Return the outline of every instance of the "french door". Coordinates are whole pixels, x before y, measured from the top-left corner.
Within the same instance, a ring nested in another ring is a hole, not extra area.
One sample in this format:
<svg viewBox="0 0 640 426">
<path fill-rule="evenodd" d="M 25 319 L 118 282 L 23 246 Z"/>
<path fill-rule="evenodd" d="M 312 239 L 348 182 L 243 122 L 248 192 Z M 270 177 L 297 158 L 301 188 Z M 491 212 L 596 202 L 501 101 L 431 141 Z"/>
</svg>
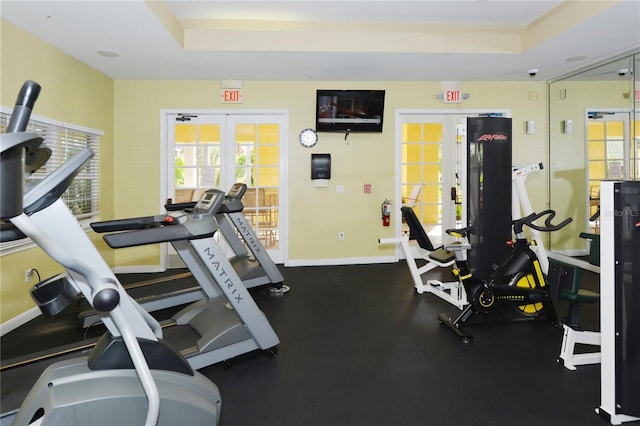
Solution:
<svg viewBox="0 0 640 426">
<path fill-rule="evenodd" d="M 285 113 L 252 114 L 236 113 L 205 113 L 195 114 L 173 113 L 167 114 L 167 171 L 166 194 L 174 202 L 196 201 L 205 189 L 212 188 L 228 191 L 235 182 L 245 183 L 248 187 L 243 199 L 244 213 L 275 263 L 284 262 L 283 245 L 283 218 L 286 192 L 283 188 L 286 170 L 286 127 L 287 119 Z M 176 260 L 174 251 L 169 249 L 167 263 L 170 267 L 181 264 Z"/>
<path fill-rule="evenodd" d="M 508 112 L 482 111 L 459 112 L 454 113 L 435 111 L 397 111 L 396 168 L 399 174 L 398 181 L 401 204 L 411 204 L 413 208 L 434 246 L 449 242 L 453 239 L 445 233 L 446 229 L 466 226 L 466 118 L 488 114 L 505 116 Z M 403 221 L 396 221 L 398 225 L 397 234 L 405 232 Z M 419 193 L 416 199 L 412 199 L 415 192 Z M 414 191 L 419 186 L 421 191 Z"/>
<path fill-rule="evenodd" d="M 630 142 L 629 112 L 600 111 L 587 113 L 587 136 L 586 140 L 587 182 L 587 201 L 588 211 L 587 232 L 599 233 L 600 185 L 601 180 L 625 180 L 631 178 L 633 165 L 630 159 L 635 157 L 634 148 Z"/>
</svg>

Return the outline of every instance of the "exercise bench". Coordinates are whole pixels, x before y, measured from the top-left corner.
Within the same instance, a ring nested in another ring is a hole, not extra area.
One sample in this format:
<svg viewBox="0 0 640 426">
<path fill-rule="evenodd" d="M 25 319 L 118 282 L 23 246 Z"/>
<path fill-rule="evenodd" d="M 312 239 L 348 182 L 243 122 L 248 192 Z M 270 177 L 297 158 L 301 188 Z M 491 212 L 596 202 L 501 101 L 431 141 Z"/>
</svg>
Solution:
<svg viewBox="0 0 640 426">
<path fill-rule="evenodd" d="M 468 304 L 466 292 L 459 281 L 444 283 L 436 279 L 428 280 L 425 285 L 422 279 L 422 275 L 438 267 L 446 268 L 455 265 L 455 254 L 448 246 L 435 248 L 411 207 L 403 206 L 401 210 L 404 219 L 410 230 L 409 235 L 395 238 L 382 238 L 377 241 L 381 244 L 399 243 L 402 249 L 414 283 L 415 288 L 418 294 L 431 293 L 461 309 Z M 417 241 L 420 257 L 428 263 L 418 268 L 410 243 L 413 240 Z"/>
</svg>

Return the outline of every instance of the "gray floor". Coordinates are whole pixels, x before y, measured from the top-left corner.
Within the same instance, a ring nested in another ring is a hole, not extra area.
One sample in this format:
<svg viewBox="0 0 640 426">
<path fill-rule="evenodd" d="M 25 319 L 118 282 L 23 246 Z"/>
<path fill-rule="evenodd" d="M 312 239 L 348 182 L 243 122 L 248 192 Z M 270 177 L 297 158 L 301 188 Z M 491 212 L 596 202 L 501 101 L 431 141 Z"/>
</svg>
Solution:
<svg viewBox="0 0 640 426">
<path fill-rule="evenodd" d="M 220 426 L 269 425 L 493 425 L 609 425 L 593 411 L 600 403 L 600 366 L 584 366 L 573 372 L 556 363 L 563 333 L 546 322 L 470 325 L 466 328 L 475 338 L 473 344 L 466 344 L 437 321 L 437 313 L 458 314 L 456 308 L 430 294 L 419 295 L 414 292 L 406 263 L 392 264 L 283 268 L 283 273 L 292 290 L 283 297 L 273 297 L 265 290 L 254 292 L 254 297 L 280 337 L 279 355 L 274 359 L 259 357 L 236 363 L 230 369 L 217 365 L 201 370 L 219 386 L 223 400 Z M 584 306 L 581 312 L 582 323 L 598 327 L 598 307 Z M 559 316 L 566 314 L 566 306 L 561 304 L 557 308 Z"/>
</svg>

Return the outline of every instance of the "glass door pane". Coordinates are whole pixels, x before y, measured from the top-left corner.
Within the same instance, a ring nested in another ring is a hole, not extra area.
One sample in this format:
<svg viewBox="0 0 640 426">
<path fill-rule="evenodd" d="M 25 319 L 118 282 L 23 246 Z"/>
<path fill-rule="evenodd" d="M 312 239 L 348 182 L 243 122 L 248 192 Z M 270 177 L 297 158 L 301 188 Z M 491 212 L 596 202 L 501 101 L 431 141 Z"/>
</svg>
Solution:
<svg viewBox="0 0 640 426">
<path fill-rule="evenodd" d="M 455 201 L 451 200 L 450 191 L 455 174 L 454 165 L 455 144 L 450 142 L 449 117 L 424 115 L 408 115 L 402 117 L 401 164 L 401 184 L 402 204 L 411 206 L 419 219 L 434 245 L 440 245 L 446 239 L 443 230 L 455 226 Z M 403 233 L 409 229 L 403 222 Z"/>
<path fill-rule="evenodd" d="M 628 125 L 628 113 L 590 113 L 587 125 L 587 186 L 587 201 L 588 211 L 587 232 L 594 233 L 599 233 L 600 185 L 601 180 L 617 180 L 630 178 L 629 144 L 625 129 Z"/>
<path fill-rule="evenodd" d="M 243 198 L 244 212 L 262 243 L 274 260 L 282 258 L 281 247 L 281 229 L 280 225 L 281 215 L 281 164 L 283 164 L 281 146 L 283 124 L 280 116 L 244 115 L 229 117 L 230 138 L 234 143 L 229 145 L 234 152 L 229 156 L 234 159 L 233 167 L 226 170 L 234 170 L 233 182 L 241 182 L 246 184 L 248 188 Z"/>
<path fill-rule="evenodd" d="M 173 184 L 168 193 L 175 203 L 193 201 L 197 200 L 204 190 L 211 188 L 216 188 L 220 187 L 221 155 L 221 124 L 212 122 L 212 116 L 192 117 L 188 122 L 174 119 L 173 130 L 174 161 L 173 178 Z"/>
</svg>

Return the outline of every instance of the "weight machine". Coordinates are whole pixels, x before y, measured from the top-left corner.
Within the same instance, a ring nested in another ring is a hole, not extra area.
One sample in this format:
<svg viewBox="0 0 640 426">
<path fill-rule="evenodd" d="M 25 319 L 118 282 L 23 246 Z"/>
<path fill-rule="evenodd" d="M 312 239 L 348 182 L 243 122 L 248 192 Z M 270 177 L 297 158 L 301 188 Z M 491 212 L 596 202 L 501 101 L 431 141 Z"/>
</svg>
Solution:
<svg viewBox="0 0 640 426">
<path fill-rule="evenodd" d="M 472 248 L 466 237 L 457 236 L 460 241 L 434 248 L 419 220 L 410 206 L 403 206 L 400 211 L 410 230 L 409 236 L 378 239 L 379 244 L 387 244 L 392 243 L 399 244 L 411 273 L 415 288 L 418 294 L 431 293 L 455 306 L 461 310 L 468 304 L 468 297 L 461 279 L 449 282 L 444 282 L 434 279 L 430 279 L 424 282 L 421 276 L 438 267 L 449 267 L 455 264 L 457 254 L 459 262 L 467 262 L 466 252 Z M 525 165 L 514 165 L 511 172 L 512 218 L 522 218 L 534 213 L 525 185 L 526 179 L 529 174 L 543 169 L 543 163 L 536 163 Z M 529 246 L 536 253 L 543 271 L 546 275 L 548 268 L 548 259 L 540 232 L 534 228 L 530 229 L 534 243 Z M 427 262 L 419 268 L 410 243 L 414 239 L 418 244 L 418 258 Z M 455 276 L 460 270 L 455 267 L 453 272 Z M 482 123 L 485 118 L 480 118 L 476 123 Z"/>
<path fill-rule="evenodd" d="M 471 249 L 463 250 L 444 246 L 456 252 L 456 267 L 459 277 L 465 288 L 470 303 L 454 320 L 442 313 L 437 318 L 468 343 L 472 337 L 459 329 L 473 314 L 490 312 L 500 305 L 514 305 L 523 316 L 530 318 L 545 318 L 554 324 L 557 320 L 542 268 L 548 268 L 546 253 L 536 247 L 543 241 L 536 234 L 530 243 L 524 234 L 524 226 L 530 227 L 531 231 L 551 231 L 562 227 L 572 220 L 568 219 L 557 225 L 551 223 L 556 212 L 549 210 L 534 214 L 524 185 L 525 176 L 532 171 L 542 169 L 542 164 L 520 167 L 511 167 L 511 119 L 495 117 L 480 117 L 467 119 L 467 194 L 468 228 L 446 231 L 469 242 Z M 546 217 L 544 226 L 535 225 L 535 220 Z M 513 233 L 517 237 L 510 245 L 504 244 L 512 239 Z M 521 217 L 520 206 L 526 213 Z"/>
<path fill-rule="evenodd" d="M 601 404 L 596 410 L 603 418 L 607 418 L 612 424 L 640 420 L 640 339 L 640 267 L 640 181 L 601 181 L 601 288 L 600 292 L 601 342 Z"/>
<path fill-rule="evenodd" d="M 415 288 L 418 294 L 431 293 L 461 309 L 467 304 L 467 298 L 463 286 L 457 281 L 445 283 L 441 281 L 432 279 L 424 283 L 421 276 L 437 267 L 446 268 L 452 266 L 455 262 L 455 256 L 453 252 L 442 247 L 435 248 L 429 238 L 412 208 L 408 206 L 402 206 L 401 211 L 410 230 L 410 235 L 393 238 L 382 238 L 377 241 L 381 244 L 399 244 L 403 252 L 413 280 Z M 414 240 L 418 243 L 421 259 L 427 262 L 418 268 L 409 240 Z"/>
</svg>

